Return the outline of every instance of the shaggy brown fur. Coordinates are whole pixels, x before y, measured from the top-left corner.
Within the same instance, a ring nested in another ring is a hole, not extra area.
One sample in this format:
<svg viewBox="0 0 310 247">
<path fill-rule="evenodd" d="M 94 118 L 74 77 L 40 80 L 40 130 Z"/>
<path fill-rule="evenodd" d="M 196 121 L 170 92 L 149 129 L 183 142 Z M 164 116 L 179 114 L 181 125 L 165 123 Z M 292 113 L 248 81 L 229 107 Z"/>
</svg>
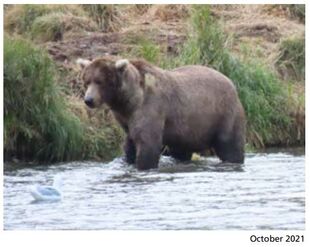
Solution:
<svg viewBox="0 0 310 247">
<path fill-rule="evenodd" d="M 83 77 L 86 88 L 85 102 L 92 107 L 98 107 L 105 102 L 111 108 L 116 118 L 126 132 L 127 136 L 125 147 L 126 158 L 129 163 L 136 163 L 138 169 L 143 170 L 157 167 L 162 147 L 168 145 L 170 154 L 174 157 L 181 160 L 190 160 L 193 152 L 202 152 L 209 148 L 213 148 L 220 159 L 225 162 L 243 163 L 244 157 L 245 120 L 243 108 L 240 102 L 234 85 L 227 77 L 212 69 L 202 66 L 185 66 L 169 71 L 164 70 L 141 60 L 122 61 L 116 66 L 116 59 L 111 57 L 96 59 L 84 68 Z"/>
</svg>

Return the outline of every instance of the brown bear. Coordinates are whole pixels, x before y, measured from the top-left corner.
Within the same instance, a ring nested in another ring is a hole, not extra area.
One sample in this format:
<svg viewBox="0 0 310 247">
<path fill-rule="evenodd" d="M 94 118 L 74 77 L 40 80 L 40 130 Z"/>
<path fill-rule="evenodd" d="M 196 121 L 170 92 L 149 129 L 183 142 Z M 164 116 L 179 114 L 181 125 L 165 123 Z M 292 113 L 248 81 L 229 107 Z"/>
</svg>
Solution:
<svg viewBox="0 0 310 247">
<path fill-rule="evenodd" d="M 104 103 L 108 105 L 117 120 L 127 134 L 124 149 L 127 163 L 135 163 L 138 170 L 144 170 L 152 168 L 157 168 L 162 148 L 167 145 L 171 156 L 182 161 L 190 160 L 193 152 L 200 153 L 211 147 L 223 162 L 243 163 L 244 159 L 245 129 L 245 120 L 244 111 L 239 99 L 235 86 L 227 77 L 213 69 L 203 66 L 192 65 L 181 67 L 171 70 L 164 70 L 143 60 L 136 60 L 118 59 L 111 56 L 107 56 L 91 61 L 78 59 L 78 63 L 83 67 L 82 77 L 86 90 L 84 100 L 87 105 L 92 108 L 98 107 Z"/>
</svg>

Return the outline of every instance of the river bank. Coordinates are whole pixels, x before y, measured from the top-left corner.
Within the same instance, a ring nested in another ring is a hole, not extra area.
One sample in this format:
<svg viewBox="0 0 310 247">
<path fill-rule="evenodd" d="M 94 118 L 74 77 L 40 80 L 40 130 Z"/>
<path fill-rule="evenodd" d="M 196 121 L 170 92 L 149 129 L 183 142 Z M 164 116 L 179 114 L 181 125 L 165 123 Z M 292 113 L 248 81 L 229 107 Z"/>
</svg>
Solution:
<svg viewBox="0 0 310 247">
<path fill-rule="evenodd" d="M 181 5 L 177 7 L 148 5 L 138 6 L 131 5 L 121 6 L 95 5 L 91 6 L 69 5 L 22 5 L 5 7 L 4 78 L 4 151 L 6 160 L 18 159 L 19 160 L 52 162 L 67 160 L 108 160 L 120 154 L 123 134 L 107 108 L 94 111 L 87 109 L 82 102 L 83 88 L 79 79 L 79 71 L 75 63 L 76 57 L 92 58 L 108 53 L 125 57 L 141 57 L 164 68 L 172 68 L 187 64 L 203 64 L 217 69 L 232 79 L 236 85 L 247 116 L 247 149 L 258 149 L 271 146 L 304 146 L 305 141 L 304 74 L 304 20 L 290 15 L 285 6 L 238 6 L 231 5 L 194 7 Z M 253 14 L 262 22 L 251 26 L 244 25 Z M 284 20 L 286 25 L 286 30 L 282 29 Z M 243 27 L 239 33 L 237 27 Z M 54 22 L 55 18 L 61 22 Z"/>
</svg>

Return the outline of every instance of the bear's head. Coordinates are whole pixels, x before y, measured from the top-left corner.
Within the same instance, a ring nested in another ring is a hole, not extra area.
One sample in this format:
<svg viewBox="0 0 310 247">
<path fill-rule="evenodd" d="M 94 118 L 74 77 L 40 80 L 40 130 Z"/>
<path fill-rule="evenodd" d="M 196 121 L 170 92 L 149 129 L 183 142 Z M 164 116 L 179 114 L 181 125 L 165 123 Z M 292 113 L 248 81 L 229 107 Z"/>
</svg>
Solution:
<svg viewBox="0 0 310 247">
<path fill-rule="evenodd" d="M 78 58 L 77 63 L 82 67 L 83 71 L 81 76 L 85 87 L 85 92 L 84 101 L 88 107 L 95 108 L 100 106 L 105 103 L 109 105 L 112 109 L 114 108 L 133 107 L 141 102 L 143 98 L 143 90 L 141 86 L 142 76 L 136 67 L 126 59 L 117 59 L 113 57 L 105 57 L 91 61 Z"/>
</svg>

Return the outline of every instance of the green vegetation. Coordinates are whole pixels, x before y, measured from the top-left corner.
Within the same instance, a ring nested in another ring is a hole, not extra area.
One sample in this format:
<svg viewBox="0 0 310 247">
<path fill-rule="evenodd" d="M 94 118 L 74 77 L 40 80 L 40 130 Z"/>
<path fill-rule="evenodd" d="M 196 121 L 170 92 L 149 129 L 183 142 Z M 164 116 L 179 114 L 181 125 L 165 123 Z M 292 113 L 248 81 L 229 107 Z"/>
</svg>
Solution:
<svg viewBox="0 0 310 247">
<path fill-rule="evenodd" d="M 162 42 L 163 27 L 146 23 L 141 26 L 125 29 L 120 34 L 120 41 L 113 32 L 113 41 L 118 52 L 124 50 L 123 57 L 142 57 L 154 64 L 167 69 L 189 64 L 198 64 L 207 65 L 220 71 L 234 81 L 247 116 L 247 147 L 254 148 L 275 145 L 289 145 L 304 144 L 304 117 L 305 39 L 298 37 L 283 40 L 279 45 L 279 54 L 275 63 L 276 72 L 272 66 L 268 67 L 262 61 L 264 54 L 255 56 L 246 49 L 246 44 L 241 43 L 238 52 L 232 50 L 234 38 L 229 36 L 224 32 L 220 22 L 210 12 L 210 5 L 180 6 L 166 6 L 140 5 L 130 6 L 108 5 L 5 5 L 4 30 L 11 35 L 17 34 L 45 46 L 44 42 L 71 39 L 86 32 L 98 31 L 111 32 L 118 30 L 123 23 L 132 23 L 130 18 L 146 14 L 146 18 L 154 16 L 164 23 L 169 20 L 190 18 L 186 41 L 171 52 L 167 52 L 166 42 Z M 76 79 L 77 71 L 72 63 L 76 56 L 82 56 L 90 52 L 73 46 L 74 52 L 65 54 L 69 59 L 62 63 L 56 59 L 59 68 L 50 59 L 43 48 L 38 48 L 29 41 L 14 36 L 4 35 L 4 150 L 6 160 L 15 157 L 22 160 L 53 161 L 91 159 L 109 159 L 120 153 L 120 146 L 123 136 L 122 132 L 107 110 L 101 109 L 94 112 L 86 109 L 81 99 L 81 85 L 77 82 L 74 87 L 68 83 Z M 305 16 L 305 5 L 278 5 L 285 13 L 304 22 Z M 99 51 L 98 44 L 103 45 L 91 37 L 88 42 L 94 42 L 94 49 Z"/>
<path fill-rule="evenodd" d="M 286 139 L 286 135 L 291 127 L 291 120 L 288 115 L 283 109 L 291 109 L 287 103 L 288 95 L 285 87 L 270 70 L 254 59 L 245 63 L 233 56 L 229 49 L 228 45 L 227 38 L 217 22 L 212 17 L 208 6 L 200 6 L 193 9 L 192 22 L 194 30 L 194 34 L 190 42 L 189 48 L 185 47 L 185 52 L 192 55 L 190 58 L 190 63 L 194 63 L 193 59 L 197 59 L 195 63 L 207 64 L 220 71 L 232 80 L 238 88 L 239 95 L 246 112 L 248 123 L 248 141 L 256 146 L 262 146 L 266 143 L 275 144 L 283 142 L 283 138 Z M 185 59 L 184 64 L 189 63 Z M 190 52 L 186 51 L 187 48 Z"/>
<path fill-rule="evenodd" d="M 25 5 L 19 5 L 9 6 L 6 10 L 5 16 L 4 27 L 5 31 L 10 33 L 27 34 L 31 30 L 33 22 L 39 17 L 43 16 L 50 13 L 62 13 L 66 15 L 84 16 L 87 14 L 77 5 L 64 5 L 58 4 L 60 5 L 44 4 L 41 5 L 37 4 L 27 4 Z"/>
<path fill-rule="evenodd" d="M 290 4 L 288 5 L 287 5 L 291 16 L 297 18 L 302 22 L 305 22 L 305 4 Z"/>
<path fill-rule="evenodd" d="M 100 123 L 101 127 L 95 128 L 91 125 L 90 120 L 82 122 L 83 118 L 80 118 L 69 109 L 65 96 L 61 92 L 59 84 L 54 83 L 57 79 L 55 67 L 50 59 L 42 49 L 35 48 L 27 41 L 20 39 L 5 36 L 4 43 L 4 131 L 4 150 L 6 158 L 13 156 L 26 160 L 36 160 L 51 161 L 72 160 L 99 157 L 103 159 L 109 158 L 119 152 L 119 145 L 121 137 L 120 130 L 110 123 Z"/>
<path fill-rule="evenodd" d="M 139 41 L 139 45 L 138 49 L 134 50 L 135 56 L 138 57 L 142 57 L 148 61 L 152 63 L 157 64 L 160 62 L 161 55 L 160 46 L 159 46 L 155 44 L 151 41 L 147 39 L 144 38 Z"/>
<path fill-rule="evenodd" d="M 305 81 L 305 38 L 293 38 L 291 39 L 283 40 L 280 45 L 280 53 L 278 58 L 276 62 L 277 67 L 281 75 L 286 79 L 291 79 L 299 81 Z"/>
<path fill-rule="evenodd" d="M 256 147 L 262 147 L 266 145 L 290 144 L 296 144 L 297 140 L 297 136 L 291 131 L 294 126 L 294 119 L 290 115 L 294 106 L 290 104 L 294 100 L 290 100 L 289 88 L 277 78 L 278 77 L 258 60 L 254 58 L 243 61 L 233 55 L 229 48 L 230 38 L 225 35 L 219 24 L 211 15 L 209 7 L 205 5 L 192 8 L 191 21 L 192 32 L 187 41 L 180 49 L 180 54 L 176 57 L 162 57 L 160 65 L 167 68 L 173 68 L 179 66 L 190 64 L 200 64 L 210 66 L 220 71 L 232 80 L 235 84 L 238 90 L 240 98 L 245 109 L 247 117 L 247 142 Z M 145 58 L 154 61 L 152 53 L 157 49 L 150 49 L 150 53 L 140 53 Z"/>
</svg>

